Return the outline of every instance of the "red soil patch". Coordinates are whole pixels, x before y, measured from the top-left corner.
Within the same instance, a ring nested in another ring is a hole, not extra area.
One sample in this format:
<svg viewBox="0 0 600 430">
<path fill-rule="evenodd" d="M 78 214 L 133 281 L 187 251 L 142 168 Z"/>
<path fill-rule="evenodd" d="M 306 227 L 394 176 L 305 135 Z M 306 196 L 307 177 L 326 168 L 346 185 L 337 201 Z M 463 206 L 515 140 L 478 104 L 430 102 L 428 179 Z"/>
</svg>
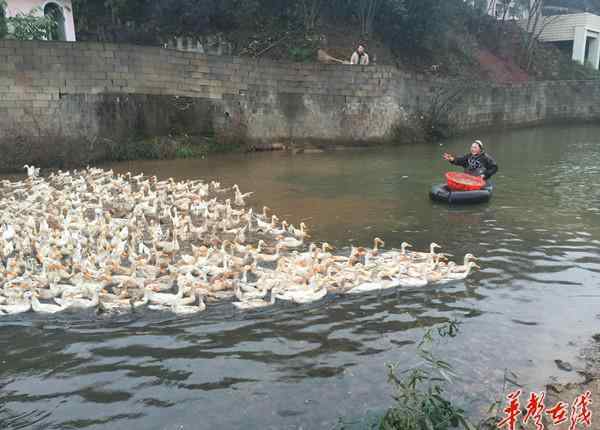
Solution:
<svg viewBox="0 0 600 430">
<path fill-rule="evenodd" d="M 529 78 L 528 74 L 517 65 L 513 60 L 500 58 L 489 51 L 481 48 L 477 53 L 477 58 L 479 62 L 482 72 L 491 80 L 498 83 L 520 83 L 527 82 Z"/>
</svg>

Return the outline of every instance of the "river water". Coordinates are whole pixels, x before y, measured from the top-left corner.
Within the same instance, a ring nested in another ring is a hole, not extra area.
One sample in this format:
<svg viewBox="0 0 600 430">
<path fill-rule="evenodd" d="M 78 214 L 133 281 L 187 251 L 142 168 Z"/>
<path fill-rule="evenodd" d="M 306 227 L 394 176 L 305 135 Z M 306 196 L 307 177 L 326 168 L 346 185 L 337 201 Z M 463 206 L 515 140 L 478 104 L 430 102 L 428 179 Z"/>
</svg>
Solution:
<svg viewBox="0 0 600 430">
<path fill-rule="evenodd" d="M 266 311 L 242 314 L 225 304 L 212 307 L 200 316 L 181 318 L 151 312 L 105 320 L 86 314 L 44 318 L 33 315 L 0 320 L 0 429 L 194 429 L 235 428 L 258 429 L 333 428 L 340 417 L 350 421 L 381 412 L 391 404 L 391 387 L 387 385 L 386 363 L 399 363 L 401 370 L 415 364 L 416 343 L 427 328 L 455 318 L 463 323 L 457 338 L 441 340 L 435 347 L 436 356 L 450 362 L 461 377 L 450 386 L 450 394 L 475 417 L 501 392 L 505 368 L 515 373 L 525 390 L 540 389 L 548 382 L 576 380 L 576 373 L 559 370 L 553 361 L 558 358 L 577 366 L 579 347 L 599 329 L 600 290 L 600 126 L 538 128 L 478 136 L 500 164 L 495 193 L 490 204 L 453 208 L 429 202 L 427 194 L 430 184 L 441 181 L 448 164 L 441 160 L 442 151 L 465 152 L 470 142 L 463 138 L 436 145 L 292 155 L 280 153 L 240 154 L 197 160 L 123 163 L 108 166 L 118 171 L 143 172 L 161 177 L 218 179 L 224 184 L 239 183 L 243 191 L 256 191 L 250 203 L 260 209 L 265 203 L 290 222 L 306 221 L 315 240 L 327 240 L 343 252 L 352 243 L 370 244 L 375 235 L 384 238 L 388 247 L 398 247 L 403 240 L 425 250 L 433 240 L 459 259 L 468 251 L 480 257 L 483 270 L 465 281 L 440 287 L 329 299 L 309 306 L 278 305 Z"/>
</svg>

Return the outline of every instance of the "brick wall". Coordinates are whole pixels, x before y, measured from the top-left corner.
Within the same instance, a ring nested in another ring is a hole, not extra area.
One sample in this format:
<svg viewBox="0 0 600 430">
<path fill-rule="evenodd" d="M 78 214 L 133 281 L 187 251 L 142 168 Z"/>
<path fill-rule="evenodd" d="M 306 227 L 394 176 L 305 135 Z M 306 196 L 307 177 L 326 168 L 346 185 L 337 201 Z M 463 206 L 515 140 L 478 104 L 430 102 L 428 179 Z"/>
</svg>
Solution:
<svg viewBox="0 0 600 430">
<path fill-rule="evenodd" d="M 463 130 L 469 130 L 478 128 L 528 125 L 566 121 L 579 121 L 592 122 L 600 119 L 600 106 L 597 102 L 600 96 L 600 81 L 547 81 L 515 85 L 496 86 L 486 85 L 479 85 L 472 89 L 465 91 L 465 96 L 452 112 L 453 121 Z"/>
<path fill-rule="evenodd" d="M 106 110 L 96 107 L 112 96 L 112 103 L 122 103 L 126 100 L 116 95 L 196 99 L 214 107 L 210 121 L 217 125 L 226 125 L 228 121 L 244 124 L 248 139 L 262 141 L 305 139 L 328 140 L 375 140 L 385 138 L 393 124 L 402 118 L 407 109 L 398 102 L 397 92 L 402 92 L 411 78 L 390 67 L 367 67 L 288 63 L 231 57 L 211 56 L 156 48 L 110 44 L 0 41 L 0 134 L 16 129 L 42 134 L 48 129 L 58 129 L 66 135 L 101 134 L 108 132 L 99 128 L 107 121 L 94 117 L 93 110 Z M 82 103 L 79 113 L 74 104 Z M 419 85 L 407 85 L 414 90 Z"/>
<path fill-rule="evenodd" d="M 249 141 L 379 141 L 388 137 L 394 126 L 410 120 L 410 114 L 427 109 L 441 89 L 455 87 L 457 83 L 430 80 L 404 73 L 390 66 L 356 66 L 289 63 L 255 59 L 214 56 L 149 47 L 91 43 L 25 42 L 0 40 L 0 138 L 15 135 L 48 135 L 92 139 L 96 137 L 124 138 L 129 135 L 169 133 L 176 125 L 200 133 L 209 129 L 233 127 L 241 128 Z M 533 123 L 559 119 L 595 120 L 600 116 L 596 103 L 600 94 L 600 86 L 595 82 L 542 82 L 518 86 L 477 85 L 466 88 L 450 112 L 456 124 L 464 130 L 488 126 Z"/>
</svg>

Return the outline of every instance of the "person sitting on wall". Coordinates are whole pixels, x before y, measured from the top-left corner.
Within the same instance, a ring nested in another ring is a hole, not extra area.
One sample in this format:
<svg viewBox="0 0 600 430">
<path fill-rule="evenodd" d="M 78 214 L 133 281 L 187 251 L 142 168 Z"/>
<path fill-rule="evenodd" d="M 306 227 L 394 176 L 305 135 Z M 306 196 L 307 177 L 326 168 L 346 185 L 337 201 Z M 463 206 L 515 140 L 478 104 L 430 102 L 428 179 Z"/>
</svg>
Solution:
<svg viewBox="0 0 600 430">
<path fill-rule="evenodd" d="M 352 54 L 350 62 L 351 64 L 360 65 L 368 65 L 370 61 L 369 62 L 369 57 L 367 53 L 366 54 L 365 49 L 363 45 L 358 45 L 357 50 Z"/>
<path fill-rule="evenodd" d="M 485 180 L 487 180 L 498 171 L 498 167 L 493 158 L 484 152 L 482 143 L 480 140 L 476 140 L 471 146 L 470 153 L 458 158 L 451 154 L 447 153 L 443 153 L 443 158 L 454 165 L 461 166 L 466 170 L 464 172 L 475 176 L 479 176 Z"/>
</svg>

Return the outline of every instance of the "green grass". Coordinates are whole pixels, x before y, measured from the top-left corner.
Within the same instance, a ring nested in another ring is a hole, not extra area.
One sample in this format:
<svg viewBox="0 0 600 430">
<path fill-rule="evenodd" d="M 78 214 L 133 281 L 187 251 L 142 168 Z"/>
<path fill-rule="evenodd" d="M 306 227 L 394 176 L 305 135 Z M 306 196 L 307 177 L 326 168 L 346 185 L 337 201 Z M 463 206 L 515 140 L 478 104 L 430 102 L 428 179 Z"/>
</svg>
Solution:
<svg viewBox="0 0 600 430">
<path fill-rule="evenodd" d="M 140 159 L 161 159 L 161 146 L 158 139 L 147 139 L 143 140 L 133 139 L 124 143 L 110 142 L 108 146 L 108 151 L 107 158 L 112 161 L 124 161 Z"/>
<path fill-rule="evenodd" d="M 198 149 L 190 145 L 181 145 L 177 147 L 176 152 L 176 158 L 184 158 L 182 159 L 195 158 L 201 157 L 204 155 L 200 153 L 199 153 Z"/>
<path fill-rule="evenodd" d="M 147 159 L 159 160 L 162 159 L 182 159 L 205 158 L 211 154 L 234 152 L 243 150 L 245 146 L 240 143 L 220 143 L 215 140 L 214 136 L 210 137 L 205 136 L 197 137 L 185 135 L 180 136 L 158 137 L 142 139 L 133 139 L 123 143 L 110 142 L 108 145 L 108 153 L 107 158 L 111 161 L 123 161 Z"/>
</svg>

